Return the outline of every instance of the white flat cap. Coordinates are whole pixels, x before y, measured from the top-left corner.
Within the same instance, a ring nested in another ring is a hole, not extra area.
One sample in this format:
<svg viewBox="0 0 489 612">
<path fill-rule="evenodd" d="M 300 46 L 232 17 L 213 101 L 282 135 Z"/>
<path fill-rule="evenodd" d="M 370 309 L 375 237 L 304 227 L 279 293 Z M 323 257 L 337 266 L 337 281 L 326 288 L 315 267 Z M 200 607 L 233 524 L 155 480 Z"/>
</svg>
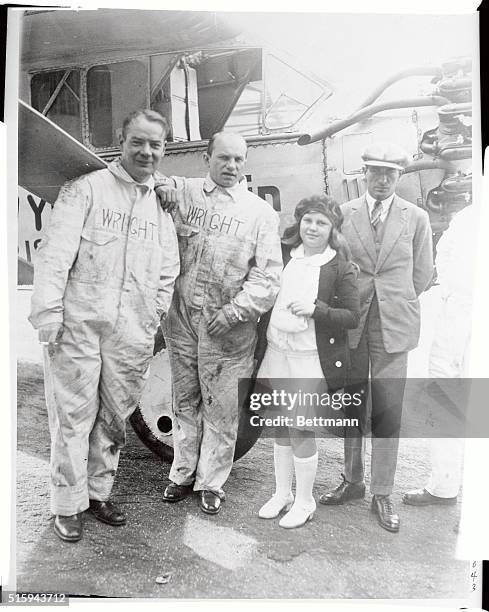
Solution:
<svg viewBox="0 0 489 612">
<path fill-rule="evenodd" d="M 367 166 L 378 166 L 398 169 L 402 171 L 406 168 L 410 160 L 405 150 L 401 147 L 395 144 L 384 142 L 378 142 L 370 145 L 365 149 L 362 155 L 363 162 Z"/>
</svg>

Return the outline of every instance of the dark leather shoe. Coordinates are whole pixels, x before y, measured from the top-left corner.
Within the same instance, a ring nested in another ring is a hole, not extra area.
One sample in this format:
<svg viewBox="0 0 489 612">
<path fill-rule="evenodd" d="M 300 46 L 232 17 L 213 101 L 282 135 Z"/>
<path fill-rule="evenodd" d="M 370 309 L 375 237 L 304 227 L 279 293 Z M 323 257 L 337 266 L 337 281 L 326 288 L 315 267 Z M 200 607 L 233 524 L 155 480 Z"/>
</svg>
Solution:
<svg viewBox="0 0 489 612">
<path fill-rule="evenodd" d="M 211 491 L 207 490 L 200 491 L 201 499 L 200 506 L 202 511 L 208 514 L 216 514 L 220 511 L 221 503 L 221 499 L 218 495 Z"/>
<path fill-rule="evenodd" d="M 400 520 L 398 515 L 394 513 L 393 505 L 389 495 L 374 495 L 372 499 L 372 511 L 376 514 L 379 524 L 385 529 L 391 532 L 398 532 L 400 527 Z"/>
<path fill-rule="evenodd" d="M 64 541 L 71 542 L 75 542 L 80 540 L 82 536 L 82 514 L 75 514 L 70 516 L 56 515 L 54 522 L 54 530 L 58 537 Z"/>
<path fill-rule="evenodd" d="M 455 505 L 457 502 L 457 496 L 448 498 L 444 498 L 432 495 L 424 488 L 405 493 L 402 498 L 403 503 L 416 506 L 437 505 Z"/>
<path fill-rule="evenodd" d="M 91 512 L 95 517 L 98 520 L 113 526 L 120 526 L 126 524 L 126 517 L 122 511 L 111 501 L 106 501 L 90 500 L 89 508 Z"/>
<path fill-rule="evenodd" d="M 184 499 L 193 492 L 193 487 L 190 485 L 179 485 L 172 482 L 166 488 L 163 494 L 163 500 L 167 502 L 178 502 Z"/>
<path fill-rule="evenodd" d="M 340 505 L 348 501 L 356 499 L 361 499 L 365 497 L 365 482 L 353 483 L 347 482 L 343 474 L 343 482 L 334 490 L 320 496 L 319 501 L 321 504 L 328 505 Z"/>
</svg>

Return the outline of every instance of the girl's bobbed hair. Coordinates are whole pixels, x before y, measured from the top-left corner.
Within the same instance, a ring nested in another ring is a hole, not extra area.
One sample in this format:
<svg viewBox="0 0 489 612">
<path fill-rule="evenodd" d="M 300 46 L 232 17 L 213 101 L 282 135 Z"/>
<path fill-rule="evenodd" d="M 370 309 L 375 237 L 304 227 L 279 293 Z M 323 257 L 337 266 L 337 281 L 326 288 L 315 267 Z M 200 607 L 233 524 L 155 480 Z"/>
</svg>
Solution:
<svg viewBox="0 0 489 612">
<path fill-rule="evenodd" d="M 300 224 L 304 215 L 311 212 L 317 212 L 323 214 L 330 220 L 332 227 L 329 239 L 329 246 L 339 253 L 343 255 L 346 260 L 351 261 L 351 252 L 345 238 L 341 233 L 341 229 L 344 217 L 340 207 L 336 201 L 331 197 L 326 195 L 317 195 L 302 199 L 297 205 L 294 212 L 295 222 L 293 225 L 285 229 L 282 240 L 282 243 L 291 247 L 298 247 L 302 242 L 300 235 Z"/>
</svg>

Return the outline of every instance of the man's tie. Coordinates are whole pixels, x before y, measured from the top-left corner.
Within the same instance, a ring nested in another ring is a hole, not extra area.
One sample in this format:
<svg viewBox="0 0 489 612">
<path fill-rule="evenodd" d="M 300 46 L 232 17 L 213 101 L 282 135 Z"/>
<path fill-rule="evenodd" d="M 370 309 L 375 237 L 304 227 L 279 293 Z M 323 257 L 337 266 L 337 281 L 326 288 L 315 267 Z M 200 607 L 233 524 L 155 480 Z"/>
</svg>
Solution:
<svg viewBox="0 0 489 612">
<path fill-rule="evenodd" d="M 381 216 L 383 211 L 383 207 L 382 202 L 377 200 L 378 201 L 375 201 L 371 216 L 371 222 L 372 226 L 376 232 L 380 228 L 381 220 Z"/>
</svg>

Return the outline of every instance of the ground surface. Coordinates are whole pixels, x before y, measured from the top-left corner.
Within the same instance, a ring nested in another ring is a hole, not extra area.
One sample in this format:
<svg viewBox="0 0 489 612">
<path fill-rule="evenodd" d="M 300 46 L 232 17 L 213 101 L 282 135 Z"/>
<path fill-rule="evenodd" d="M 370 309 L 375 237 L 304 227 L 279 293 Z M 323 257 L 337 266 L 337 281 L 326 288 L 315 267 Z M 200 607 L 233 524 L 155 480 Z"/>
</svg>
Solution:
<svg viewBox="0 0 489 612">
<path fill-rule="evenodd" d="M 19 590 L 119 597 L 204 598 L 463 598 L 469 589 L 469 563 L 454 559 L 457 535 L 453 532 L 461 506 L 416 508 L 401 504 L 401 492 L 424 484 L 429 471 L 427 440 L 401 439 L 394 501 L 401 518 L 401 533 L 391 534 L 379 527 L 369 509 L 370 497 L 338 508 L 319 506 L 312 522 L 298 530 L 281 530 L 276 520 L 263 521 L 255 513 L 273 491 L 272 442 L 263 438 L 235 465 L 226 486 L 227 500 L 217 518 L 201 513 L 196 496 L 174 505 L 161 502 L 169 468 L 140 443 L 129 426 L 113 496 L 128 514 L 128 525 L 118 528 L 107 526 L 86 515 L 83 540 L 75 544 L 62 543 L 53 533 L 48 496 L 49 462 L 49 435 L 44 402 L 40 349 L 26 321 L 29 292 L 18 292 L 18 446 L 17 475 L 17 586 Z M 320 440 L 320 460 L 315 495 L 339 483 L 342 467 L 342 440 Z M 411 375 L 422 376 L 430 332 L 430 317 L 426 316 L 420 349 L 411 359 Z M 156 584 L 156 578 L 168 574 L 166 584 Z"/>
<path fill-rule="evenodd" d="M 271 439 L 261 439 L 250 452 L 236 464 L 226 487 L 228 498 L 219 517 L 208 517 L 199 510 L 197 497 L 193 497 L 173 506 L 161 501 L 169 468 L 147 450 L 130 429 L 114 492 L 114 498 L 128 514 L 128 524 L 120 529 L 106 526 L 86 516 L 84 540 L 75 544 L 61 543 L 53 532 L 48 500 L 49 436 L 42 392 L 42 371 L 38 364 L 20 364 L 19 371 L 17 549 L 18 589 L 23 591 L 62 592 L 74 594 L 129 597 L 224 598 L 456 598 L 465 595 L 468 585 L 468 563 L 453 559 L 457 536 L 453 532 L 460 506 L 445 508 L 414 508 L 401 505 L 399 492 L 423 482 L 428 471 L 426 445 L 424 440 L 402 440 L 394 500 L 401 515 L 402 527 L 399 534 L 390 534 L 379 527 L 369 509 L 369 497 L 335 509 L 319 506 L 313 521 L 299 530 L 283 530 L 273 521 L 260 520 L 255 513 L 273 489 Z M 316 493 L 338 483 L 342 461 L 342 444 L 340 440 L 321 440 Z M 156 577 L 170 573 L 169 582 L 162 585 L 155 584 Z"/>
</svg>

